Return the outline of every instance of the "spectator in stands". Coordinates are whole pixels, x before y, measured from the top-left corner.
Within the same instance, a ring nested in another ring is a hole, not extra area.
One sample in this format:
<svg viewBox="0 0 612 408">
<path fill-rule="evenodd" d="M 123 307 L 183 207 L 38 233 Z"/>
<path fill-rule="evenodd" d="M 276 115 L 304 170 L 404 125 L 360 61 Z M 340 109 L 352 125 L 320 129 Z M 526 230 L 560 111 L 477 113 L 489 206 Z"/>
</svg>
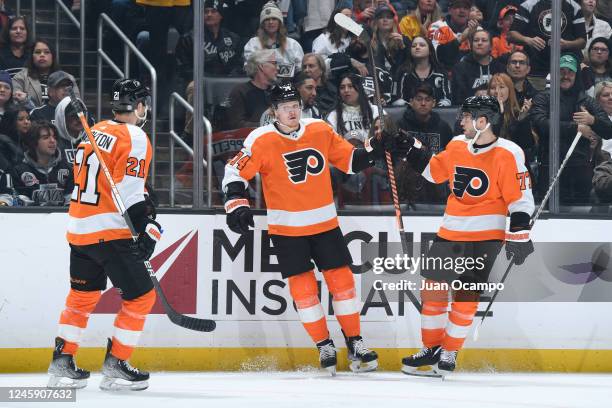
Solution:
<svg viewBox="0 0 612 408">
<path fill-rule="evenodd" d="M 594 96 L 594 88 L 597 83 L 612 80 L 612 63 L 610 57 L 610 50 L 609 48 L 610 42 L 607 38 L 600 37 L 592 40 L 589 46 L 587 54 L 588 61 L 588 65 L 583 64 L 581 72 L 581 78 L 583 82 L 584 88 L 590 96 Z"/>
<path fill-rule="evenodd" d="M 287 32 L 283 22 L 283 17 L 281 11 L 274 2 L 268 2 L 264 6 L 260 14 L 260 27 L 257 32 L 257 36 L 250 39 L 246 44 L 244 48 L 244 59 L 248 60 L 251 55 L 255 52 L 264 49 L 268 49 L 275 50 L 279 77 L 288 78 L 292 78 L 296 72 L 300 70 L 302 59 L 304 55 L 302 48 L 297 41 L 287 36 Z"/>
<path fill-rule="evenodd" d="M 14 105 L 13 90 L 12 81 L 8 72 L 6 71 L 0 71 L 0 122 L 2 121 L 6 111 L 10 109 Z"/>
<path fill-rule="evenodd" d="M 371 45 L 374 55 L 374 62 L 377 68 L 381 69 L 389 73 L 391 77 L 395 77 L 398 69 L 405 61 L 409 56 L 408 50 L 410 46 L 410 42 L 408 38 L 399 33 L 394 23 L 394 11 L 389 7 L 385 5 L 377 7 L 374 17 L 373 28 L 373 32 L 371 40 Z M 369 72 L 373 73 L 373 67 L 368 67 Z"/>
<path fill-rule="evenodd" d="M 612 124 L 606 112 L 590 97 L 585 94 L 577 77 L 578 67 L 578 61 L 576 56 L 572 54 L 562 54 L 560 61 L 560 86 L 561 90 L 560 105 L 560 144 L 559 159 L 563 159 L 578 131 L 582 136 L 569 160 L 563 175 L 560 180 L 560 196 L 564 203 L 578 204 L 588 203 L 593 173 L 593 167 L 591 161 L 591 145 L 598 135 L 607 139 L 612 138 Z M 542 164 L 535 190 L 542 196 L 547 189 L 549 180 L 548 174 L 549 156 L 550 89 L 536 95 L 530 114 L 531 120 L 539 138 L 540 160 Z"/>
<path fill-rule="evenodd" d="M 402 18 L 399 25 L 399 32 L 410 39 L 412 39 L 418 35 L 427 36 L 431 24 L 443 18 L 440 8 L 435 0 L 418 0 L 417 7 L 414 12 Z"/>
<path fill-rule="evenodd" d="M 346 1 L 340 1 L 336 6 L 334 0 L 321 0 L 317 1 L 308 1 L 306 15 L 303 22 L 303 34 L 301 37 L 301 42 L 305 53 L 313 51 L 313 41 L 321 34 L 322 34 L 326 26 L 329 26 L 328 21 L 333 14 L 335 9 L 339 9 L 350 8 Z"/>
<path fill-rule="evenodd" d="M 26 64 L 30 47 L 30 32 L 25 17 L 14 17 L 9 19 L 8 24 L 4 26 L 0 35 L 0 69 L 8 71 L 13 76 L 22 69 Z"/>
<path fill-rule="evenodd" d="M 581 0 L 581 6 L 585 21 L 586 34 L 587 42 L 585 50 L 590 50 L 591 40 L 602 37 L 609 40 L 612 36 L 612 28 L 606 20 L 595 17 L 595 12 L 598 1 L 596 0 Z M 588 53 L 585 52 L 585 57 L 588 57 Z"/>
<path fill-rule="evenodd" d="M 599 0 L 597 4 L 596 11 L 597 16 L 604 19 L 610 23 L 611 21 L 612 23 L 612 0 Z"/>
<path fill-rule="evenodd" d="M 335 105 L 337 101 L 337 94 L 335 85 L 329 81 L 325 62 L 321 56 L 313 53 L 310 53 L 305 55 L 302 61 L 302 70 L 314 80 L 316 84 L 316 104 L 324 114 L 330 111 Z"/>
<path fill-rule="evenodd" d="M 498 36 L 493 37 L 493 42 L 492 55 L 495 59 L 506 55 L 517 49 L 522 49 L 522 46 L 508 42 L 507 35 L 512 25 L 517 9 L 514 5 L 509 5 L 500 10 L 497 26 L 500 33 Z"/>
<path fill-rule="evenodd" d="M 411 46 L 410 56 L 399 70 L 398 88 L 397 97 L 407 102 L 415 93 L 415 91 L 421 84 L 426 83 L 434 90 L 434 98 L 436 102 L 436 106 L 443 107 L 451 105 L 451 94 L 450 85 L 446 74 L 438 63 L 432 43 L 424 37 L 419 35 L 413 38 Z"/>
<path fill-rule="evenodd" d="M 530 58 L 531 68 L 529 79 L 532 85 L 539 91 L 545 90 L 546 77 L 550 69 L 550 48 L 549 41 L 551 37 L 550 22 L 545 20 L 550 17 L 551 0 L 524 1 L 519 8 L 508 36 L 509 41 L 526 46 L 526 50 Z M 586 35 L 584 19 L 581 9 L 573 6 L 574 2 L 570 0 L 562 0 L 562 18 L 567 24 L 561 35 L 561 50 L 564 51 L 577 53 L 582 51 L 586 44 Z"/>
<path fill-rule="evenodd" d="M 593 176 L 592 181 L 593 188 L 596 195 L 600 202 L 607 204 L 612 204 L 612 160 L 609 159 L 595 167 Z"/>
<path fill-rule="evenodd" d="M 76 82 L 74 77 L 64 71 L 59 70 L 54 72 L 49 75 L 47 81 L 48 95 L 49 97 L 45 104 L 33 109 L 30 113 L 31 121 L 46 121 L 55 124 L 55 110 L 60 101 L 69 95 L 69 91 L 70 87 L 76 87 Z"/>
<path fill-rule="evenodd" d="M 163 86 L 166 82 L 168 63 L 167 53 L 168 45 L 168 33 L 171 26 L 175 28 L 181 36 L 191 28 L 193 19 L 191 7 L 191 0 L 136 0 L 136 4 L 143 6 L 145 11 L 145 19 L 148 24 L 149 39 L 151 46 L 148 48 L 150 61 L 157 71 L 158 78 Z"/>
<path fill-rule="evenodd" d="M 5 0 L 0 0 L 0 31 L 8 22 L 10 17 L 14 15 L 14 14 L 13 10 L 8 7 Z"/>
<path fill-rule="evenodd" d="M 500 105 L 500 110 L 503 117 L 499 132 L 495 132 L 499 136 L 511 140 L 521 147 L 525 154 L 527 164 L 533 160 L 534 156 L 535 141 L 531 129 L 531 124 L 529 120 L 529 111 L 531 107 L 531 100 L 526 100 L 520 105 L 514 89 L 513 80 L 506 73 L 498 73 L 493 75 L 488 88 L 488 94 L 496 98 Z"/>
<path fill-rule="evenodd" d="M 312 44 L 312 52 L 318 54 L 325 58 L 334 53 L 345 51 L 351 42 L 351 36 L 346 30 L 336 24 L 333 17 L 338 13 L 341 13 L 349 17 L 352 17 L 352 10 L 349 8 L 344 8 L 342 9 L 336 9 L 331 15 L 326 28 L 324 32 L 319 35 Z"/>
<path fill-rule="evenodd" d="M 76 111 L 71 103 L 70 97 L 65 97 L 60 101 L 55 110 L 55 125 L 57 132 L 57 142 L 60 153 L 65 160 L 69 163 L 73 163 L 77 148 L 80 142 L 87 139 L 83 126 L 78 116 Z M 90 127 L 95 123 L 92 116 L 86 113 Z"/>
<path fill-rule="evenodd" d="M 236 34 L 226 29 L 222 25 L 224 14 L 228 9 L 224 8 L 224 3 L 217 0 L 206 0 L 204 4 L 204 71 L 206 75 L 215 76 L 244 76 L 242 55 L 244 46 L 240 37 Z M 194 33 L 191 29 L 186 35 L 182 35 L 177 44 L 176 53 L 180 74 L 186 84 L 193 79 L 193 39 Z"/>
<path fill-rule="evenodd" d="M 506 72 L 510 77 L 512 79 L 519 106 L 523 106 L 525 100 L 531 101 L 537 92 L 527 78 L 530 71 L 530 62 L 529 57 L 525 51 L 521 50 L 516 50 L 509 55 L 506 66 Z"/>
<path fill-rule="evenodd" d="M 606 81 L 598 83 L 595 87 L 595 98 L 601 107 L 607 114 L 610 120 L 612 121 L 612 81 Z M 612 139 L 603 140 L 602 149 L 612 154 Z"/>
<path fill-rule="evenodd" d="M 357 22 L 362 24 L 366 26 L 370 25 L 374 18 L 375 11 L 378 6 L 384 5 L 388 6 L 392 9 L 395 16 L 394 22 L 397 26 L 399 23 L 395 9 L 388 0 L 353 0 L 353 13 Z"/>
<path fill-rule="evenodd" d="M 436 104 L 434 89 L 427 83 L 422 83 L 414 89 L 402 118 L 398 122 L 398 128 L 401 133 L 409 134 L 422 143 L 434 154 L 440 153 L 452 138 L 452 132 L 450 127 L 433 109 Z M 403 187 L 411 186 L 403 192 L 409 202 L 430 203 L 443 203 L 448 195 L 448 186 L 428 183 L 409 166 L 401 166 L 401 174 L 397 174 L 398 181 Z"/>
<path fill-rule="evenodd" d="M 0 177 L 11 173 L 14 167 L 20 163 L 23 159 L 23 153 L 20 147 L 7 135 L 0 133 Z"/>
<path fill-rule="evenodd" d="M 368 131 L 372 125 L 373 121 L 378 115 L 378 110 L 377 106 L 370 103 L 364 90 L 361 77 L 351 72 L 347 72 L 340 77 L 337 92 L 341 99 L 333 110 L 328 114 L 326 119 L 338 134 L 355 144 L 362 143 L 365 141 L 368 135 Z"/>
<path fill-rule="evenodd" d="M 449 72 L 469 50 L 469 43 L 465 41 L 469 36 L 475 32 L 479 25 L 478 20 L 469 18 L 472 4 L 472 0 L 451 0 L 448 14 L 444 19 L 433 22 L 431 26 L 429 35 L 436 50 L 438 60 Z"/>
<path fill-rule="evenodd" d="M 462 59 L 455 67 L 452 72 L 451 90 L 452 89 L 453 104 L 459 105 L 468 97 L 473 95 L 476 88 L 480 85 L 488 83 L 492 75 L 495 73 L 504 71 L 504 67 L 492 58 L 491 53 L 491 38 L 490 33 L 484 30 L 479 30 L 474 33 L 470 40 L 470 44 L 471 52 Z"/>
<path fill-rule="evenodd" d="M 45 122 L 35 122 L 23 141 L 25 153 L 25 158 L 14 170 L 14 181 L 17 192 L 26 196 L 39 205 L 65 205 L 69 204 L 72 191 L 74 186 L 72 170 L 72 165 L 65 161 L 62 157 L 57 146 L 57 132 L 54 126 Z"/>
<path fill-rule="evenodd" d="M 251 80 L 245 83 L 236 86 L 230 93 L 229 97 L 231 114 L 230 117 L 230 128 L 235 129 L 249 127 L 258 127 L 260 122 L 261 115 L 269 106 L 266 96 L 266 91 L 275 83 L 277 76 L 277 69 L 276 54 L 274 50 L 263 49 L 252 53 L 246 63 L 245 70 Z"/>
<path fill-rule="evenodd" d="M 32 109 L 42 106 L 47 103 L 49 98 L 48 91 L 48 78 L 50 74 L 59 70 L 55 51 L 47 41 L 42 39 L 37 39 L 34 43 L 33 51 L 26 64 L 25 69 L 22 70 L 13 77 L 14 96 L 17 101 L 24 104 Z M 75 83 L 75 93 L 79 96 L 79 90 Z"/>
<path fill-rule="evenodd" d="M 23 138 L 28 132 L 31 126 L 29 111 L 27 108 L 22 105 L 16 105 L 5 112 L 5 113 L 0 124 L 0 134 L 6 134 L 17 146 L 21 146 L 21 142 Z"/>
<path fill-rule="evenodd" d="M 311 118 L 322 119 L 322 111 L 318 108 L 316 100 L 317 94 L 317 88 L 315 80 L 311 76 L 304 72 L 301 72 L 294 78 L 293 83 L 300 94 L 302 106 L 302 118 Z"/>
</svg>

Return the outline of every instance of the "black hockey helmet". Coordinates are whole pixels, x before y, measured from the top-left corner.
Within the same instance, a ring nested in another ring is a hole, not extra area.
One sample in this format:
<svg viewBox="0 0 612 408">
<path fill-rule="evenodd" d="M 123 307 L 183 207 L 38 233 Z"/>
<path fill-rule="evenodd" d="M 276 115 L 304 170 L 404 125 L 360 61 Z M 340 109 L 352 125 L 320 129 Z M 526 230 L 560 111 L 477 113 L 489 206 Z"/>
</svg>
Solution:
<svg viewBox="0 0 612 408">
<path fill-rule="evenodd" d="M 292 83 L 285 83 L 275 86 L 270 92 L 270 100 L 273 107 L 275 107 L 280 103 L 292 101 L 296 101 L 301 102 L 301 97 L 299 93 Z"/>
<path fill-rule="evenodd" d="M 118 112 L 130 112 L 135 111 L 139 102 L 143 102 L 147 107 L 151 107 L 150 94 L 148 88 L 141 84 L 138 80 L 130 79 L 118 79 L 113 85 L 111 95 L 111 106 L 113 111 Z"/>
<path fill-rule="evenodd" d="M 470 113 L 474 120 L 482 116 L 486 117 L 489 122 L 493 126 L 498 125 L 501 118 L 500 108 L 498 100 L 491 96 L 473 96 L 466 98 L 461 106 L 460 113 Z"/>
</svg>

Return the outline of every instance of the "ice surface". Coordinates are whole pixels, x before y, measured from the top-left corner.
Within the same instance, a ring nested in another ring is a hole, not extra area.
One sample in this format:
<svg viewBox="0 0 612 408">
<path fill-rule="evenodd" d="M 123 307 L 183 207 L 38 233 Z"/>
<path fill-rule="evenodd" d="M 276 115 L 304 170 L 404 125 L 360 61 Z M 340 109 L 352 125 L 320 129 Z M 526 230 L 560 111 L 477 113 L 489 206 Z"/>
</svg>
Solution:
<svg viewBox="0 0 612 408">
<path fill-rule="evenodd" d="M 612 375 L 600 374 L 456 373 L 445 380 L 413 377 L 393 372 L 381 372 L 362 374 L 340 372 L 334 379 L 320 370 L 297 372 L 152 373 L 149 389 L 145 391 L 113 393 L 100 391 L 98 387 L 101 377 L 99 373 L 93 373 L 87 388 L 77 391 L 77 403 L 0 403 L 0 407 L 64 407 L 113 408 L 125 407 L 170 408 L 196 407 L 201 408 L 266 408 L 287 407 L 291 408 L 356 407 L 481 408 L 514 408 L 607 407 L 612 406 Z M 0 386 L 44 386 L 48 377 L 43 374 L 1 374 Z"/>
</svg>

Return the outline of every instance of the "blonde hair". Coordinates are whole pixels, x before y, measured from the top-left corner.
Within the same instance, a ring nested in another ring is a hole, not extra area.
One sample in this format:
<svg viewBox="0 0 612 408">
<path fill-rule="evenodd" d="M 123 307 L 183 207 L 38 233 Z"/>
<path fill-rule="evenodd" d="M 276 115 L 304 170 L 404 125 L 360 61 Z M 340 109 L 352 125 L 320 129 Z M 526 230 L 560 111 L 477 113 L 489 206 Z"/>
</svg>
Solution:
<svg viewBox="0 0 612 408">
<path fill-rule="evenodd" d="M 283 53 L 285 52 L 287 43 L 287 30 L 282 21 L 280 21 L 279 28 L 277 35 L 277 39 L 278 49 Z M 268 49 L 267 43 L 270 38 L 269 36 L 263 28 L 263 24 L 264 24 L 266 20 L 261 22 L 259 27 L 257 31 L 257 36 L 263 49 Z"/>
<path fill-rule="evenodd" d="M 442 19 L 443 19 L 443 15 L 440 7 L 436 1 L 434 10 L 432 13 L 422 16 L 418 4 L 414 12 L 414 16 L 416 17 L 421 29 L 421 34 L 427 39 L 429 26 L 433 23 Z"/>
</svg>

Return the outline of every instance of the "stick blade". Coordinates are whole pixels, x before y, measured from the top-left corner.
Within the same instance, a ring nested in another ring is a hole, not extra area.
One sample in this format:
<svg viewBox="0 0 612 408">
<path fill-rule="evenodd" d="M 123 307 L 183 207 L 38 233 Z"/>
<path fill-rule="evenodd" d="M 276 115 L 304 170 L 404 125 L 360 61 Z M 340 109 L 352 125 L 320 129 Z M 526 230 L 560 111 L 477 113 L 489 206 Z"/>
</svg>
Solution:
<svg viewBox="0 0 612 408">
<path fill-rule="evenodd" d="M 335 13 L 334 20 L 336 24 L 358 37 L 361 35 L 364 30 L 364 28 L 349 17 L 341 13 Z"/>
</svg>

